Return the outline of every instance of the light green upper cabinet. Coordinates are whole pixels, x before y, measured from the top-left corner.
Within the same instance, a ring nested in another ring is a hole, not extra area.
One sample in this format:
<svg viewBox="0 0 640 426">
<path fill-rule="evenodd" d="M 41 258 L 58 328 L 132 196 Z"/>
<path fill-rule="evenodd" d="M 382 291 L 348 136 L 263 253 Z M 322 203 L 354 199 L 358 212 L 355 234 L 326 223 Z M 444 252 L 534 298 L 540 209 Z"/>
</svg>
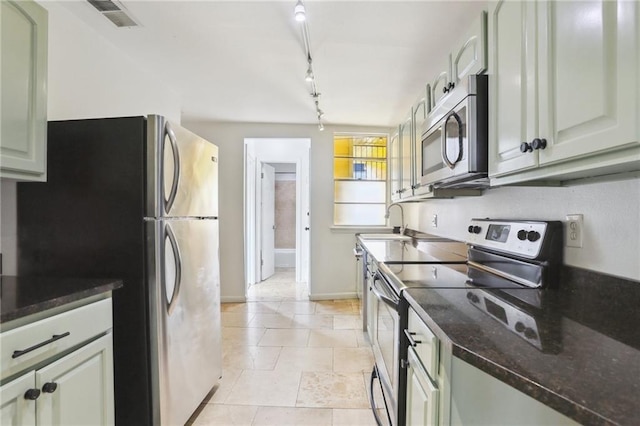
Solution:
<svg viewBox="0 0 640 426">
<path fill-rule="evenodd" d="M 0 177 L 23 180 L 46 181 L 46 141 L 47 119 L 46 107 L 47 79 L 47 11 L 36 3 L 28 0 L 20 1 L 3 0 L 0 4 L 1 56 L 1 92 Z"/>
<path fill-rule="evenodd" d="M 399 131 L 397 131 L 389 138 L 389 158 L 388 171 L 390 183 L 391 201 L 399 201 L 401 193 L 400 191 L 402 182 L 401 167 L 401 158 L 400 149 L 401 151 L 400 142 Z"/>
<path fill-rule="evenodd" d="M 427 85 L 423 96 L 422 96 L 417 100 L 412 109 L 412 130 L 413 139 L 411 145 L 412 149 L 411 164 L 412 182 L 411 187 L 412 191 L 412 195 L 417 195 L 417 191 L 420 187 L 421 163 L 421 143 L 423 128 L 425 124 L 428 111 L 430 85 Z"/>
<path fill-rule="evenodd" d="M 451 54 L 451 75 L 450 79 L 452 84 L 451 89 L 458 85 L 470 75 L 482 74 L 487 68 L 487 13 L 483 11 L 480 16 L 476 19 L 466 33 L 462 36 L 460 41 L 456 48 Z"/>
<path fill-rule="evenodd" d="M 639 79 L 640 15 L 638 2 L 595 0 L 575 2 L 517 2 L 501 1 L 493 4 L 490 13 L 490 142 L 490 174 L 493 184 L 514 183 L 531 180 L 566 180 L 640 169 Z"/>
<path fill-rule="evenodd" d="M 409 117 L 400 125 L 399 138 L 400 136 L 401 176 L 400 198 L 402 199 L 410 197 L 413 195 L 412 184 L 412 145 L 413 141 L 412 137 L 413 131 L 413 124 L 412 113 L 410 112 Z"/>
<path fill-rule="evenodd" d="M 470 75 L 483 73 L 487 68 L 487 13 L 483 11 L 481 14 L 472 24 L 460 37 L 455 45 L 453 45 L 453 49 L 439 69 L 441 70 L 430 83 L 430 96 L 429 111 L 435 109 L 450 92 Z"/>
</svg>

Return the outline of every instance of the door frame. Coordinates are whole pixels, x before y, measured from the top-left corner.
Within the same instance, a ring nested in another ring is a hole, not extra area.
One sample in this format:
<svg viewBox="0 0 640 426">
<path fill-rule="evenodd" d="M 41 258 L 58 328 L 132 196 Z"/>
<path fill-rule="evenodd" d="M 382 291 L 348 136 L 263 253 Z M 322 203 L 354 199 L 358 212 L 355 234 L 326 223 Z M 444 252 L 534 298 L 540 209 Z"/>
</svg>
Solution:
<svg viewBox="0 0 640 426">
<path fill-rule="evenodd" d="M 309 224 L 310 208 L 309 195 L 310 191 L 309 172 L 311 138 L 244 138 L 245 150 L 244 218 L 245 224 L 244 230 L 245 250 L 245 298 L 249 287 L 259 281 L 260 273 L 260 218 L 259 212 L 260 194 L 260 184 L 259 180 L 262 163 L 295 163 L 296 167 L 296 282 L 308 282 L 308 289 L 311 293 L 309 258 L 310 254 L 310 237 Z"/>
</svg>

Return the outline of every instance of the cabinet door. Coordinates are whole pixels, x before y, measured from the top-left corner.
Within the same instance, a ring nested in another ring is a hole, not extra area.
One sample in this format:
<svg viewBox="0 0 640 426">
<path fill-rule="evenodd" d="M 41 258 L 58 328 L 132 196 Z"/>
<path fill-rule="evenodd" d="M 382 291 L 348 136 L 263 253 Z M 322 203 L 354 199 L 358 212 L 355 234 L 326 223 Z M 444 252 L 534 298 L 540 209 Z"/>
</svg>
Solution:
<svg viewBox="0 0 640 426">
<path fill-rule="evenodd" d="M 431 93 L 430 92 L 431 107 L 428 109 L 431 111 L 436 108 L 440 104 L 442 100 L 447 94 L 449 90 L 450 77 L 451 73 L 451 55 L 448 55 L 446 63 L 442 68 L 441 66 L 442 71 L 436 76 L 430 85 Z"/>
<path fill-rule="evenodd" d="M 428 104 L 428 94 L 429 86 L 427 86 L 427 92 L 425 97 L 420 99 L 414 106 L 412 110 L 413 114 L 412 119 L 413 135 L 411 163 L 412 181 L 411 189 L 413 189 L 412 194 L 416 196 L 415 191 L 419 187 L 418 182 L 419 184 L 422 169 L 421 146 L 423 127 L 426 120 Z"/>
<path fill-rule="evenodd" d="M 33 1 L 1 1 L 0 7 L 1 31 L 1 107 L 2 115 L 0 135 L 0 160 L 1 176 L 26 180 L 46 180 L 46 125 L 47 39 L 47 11 Z"/>
<path fill-rule="evenodd" d="M 4 426 L 18 426 L 35 425 L 36 419 L 36 400 L 25 399 L 25 393 L 30 389 L 34 389 L 35 382 L 33 370 L 32 371 L 0 387 L 0 424 Z"/>
<path fill-rule="evenodd" d="M 636 121 L 638 108 L 638 66 L 639 44 L 637 22 L 637 2 L 606 0 L 592 0 L 576 2 L 540 2 L 538 8 L 539 29 L 540 135 L 547 140 L 547 147 L 539 152 L 540 164 L 556 162 L 571 158 L 639 144 Z"/>
<path fill-rule="evenodd" d="M 37 418 L 38 424 L 49 425 L 114 425 L 112 333 L 107 334 L 36 372 L 36 386 L 43 391 L 38 401 L 38 409 Z"/>
<path fill-rule="evenodd" d="M 438 424 L 437 407 L 438 390 L 433 384 L 426 373 L 422 368 L 420 362 L 411 348 L 408 351 L 407 386 L 407 391 L 406 424 L 410 426 L 434 426 Z"/>
<path fill-rule="evenodd" d="M 490 46 L 490 148 L 489 166 L 490 176 L 497 176 L 537 166 L 538 162 L 537 151 L 524 153 L 519 150 L 522 142 L 531 141 L 538 136 L 537 121 L 536 48 L 535 3 L 506 1 L 502 0 L 492 4 L 489 16 Z"/>
<path fill-rule="evenodd" d="M 396 202 L 400 197 L 400 191 L 402 182 L 401 169 L 401 158 L 400 149 L 401 151 L 399 132 L 395 132 L 391 137 L 389 141 L 389 176 L 390 182 L 391 200 Z"/>
<path fill-rule="evenodd" d="M 452 55 L 452 83 L 457 86 L 470 75 L 478 74 L 484 72 L 487 68 L 487 12 L 482 12 L 481 16 L 475 21 L 459 45 Z"/>
<path fill-rule="evenodd" d="M 413 195 L 412 188 L 412 160 L 413 140 L 412 135 L 413 131 L 412 126 L 412 118 L 411 113 L 409 117 L 400 127 L 400 141 L 401 149 L 400 147 L 401 161 L 401 181 L 400 198 L 406 198 Z"/>
</svg>

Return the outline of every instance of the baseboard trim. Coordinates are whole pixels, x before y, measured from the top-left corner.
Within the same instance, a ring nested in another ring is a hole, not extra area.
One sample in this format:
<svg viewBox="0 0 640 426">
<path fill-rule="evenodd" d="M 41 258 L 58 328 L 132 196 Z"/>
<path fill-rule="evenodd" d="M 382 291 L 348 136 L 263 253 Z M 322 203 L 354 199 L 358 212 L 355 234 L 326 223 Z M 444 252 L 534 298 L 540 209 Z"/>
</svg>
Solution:
<svg viewBox="0 0 640 426">
<path fill-rule="evenodd" d="M 242 303 L 246 302 L 246 297 L 242 296 L 222 296 L 221 299 L 221 303 Z"/>
<path fill-rule="evenodd" d="M 309 295 L 309 299 L 312 301 L 329 300 L 352 299 L 357 299 L 357 292 L 349 292 L 347 293 L 334 293 L 312 294 Z"/>
</svg>

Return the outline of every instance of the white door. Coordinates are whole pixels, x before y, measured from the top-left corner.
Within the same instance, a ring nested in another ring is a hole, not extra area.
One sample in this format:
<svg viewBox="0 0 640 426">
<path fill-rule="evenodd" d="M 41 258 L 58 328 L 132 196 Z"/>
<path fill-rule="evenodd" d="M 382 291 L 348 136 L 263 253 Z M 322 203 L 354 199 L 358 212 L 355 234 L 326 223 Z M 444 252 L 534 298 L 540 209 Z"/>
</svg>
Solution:
<svg viewBox="0 0 640 426">
<path fill-rule="evenodd" d="M 261 280 L 265 280 L 274 274 L 275 270 L 275 168 L 267 164 L 262 164 L 261 187 Z"/>
</svg>

